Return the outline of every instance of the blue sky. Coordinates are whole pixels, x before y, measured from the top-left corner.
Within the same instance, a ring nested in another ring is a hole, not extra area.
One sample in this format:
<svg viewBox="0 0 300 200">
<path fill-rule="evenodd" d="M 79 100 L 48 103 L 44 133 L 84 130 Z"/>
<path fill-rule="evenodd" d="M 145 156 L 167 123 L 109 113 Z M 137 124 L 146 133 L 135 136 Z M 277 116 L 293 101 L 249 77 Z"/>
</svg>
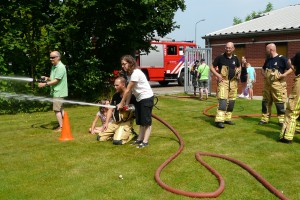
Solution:
<svg viewBox="0 0 300 200">
<path fill-rule="evenodd" d="M 170 37 L 178 41 L 187 40 L 195 40 L 195 34 L 197 37 L 196 41 L 199 46 L 204 47 L 204 41 L 201 37 L 207 34 L 233 25 L 233 19 L 235 16 L 243 20 L 244 20 L 247 15 L 252 13 L 252 11 L 256 11 L 256 12 L 265 10 L 266 6 L 268 2 L 272 3 L 274 10 L 282 8 L 291 5 L 300 4 L 300 0 L 226 0 L 210 0 L 206 1 L 200 0 L 185 0 L 186 10 L 183 12 L 180 10 L 176 12 L 174 20 L 178 26 L 179 24 L 181 29 L 177 29 L 171 33 L 166 36 Z M 203 19 L 206 21 L 202 21 L 195 25 L 195 23 Z M 196 28 L 196 35 L 195 32 L 195 26 Z"/>
</svg>

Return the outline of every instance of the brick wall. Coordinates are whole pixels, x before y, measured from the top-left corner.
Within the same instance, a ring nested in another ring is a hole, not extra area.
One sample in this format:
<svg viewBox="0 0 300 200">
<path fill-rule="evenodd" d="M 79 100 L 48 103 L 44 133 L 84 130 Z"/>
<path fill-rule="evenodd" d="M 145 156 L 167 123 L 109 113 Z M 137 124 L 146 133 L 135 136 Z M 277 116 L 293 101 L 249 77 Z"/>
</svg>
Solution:
<svg viewBox="0 0 300 200">
<path fill-rule="evenodd" d="M 254 96 L 262 96 L 263 86 L 263 77 L 261 73 L 261 68 L 259 67 L 255 67 L 256 75 L 257 75 L 256 82 L 254 85 L 253 92 L 254 90 Z M 287 78 L 287 86 L 288 94 L 290 94 L 292 87 L 293 83 L 293 79 L 294 75 L 292 74 L 290 74 Z M 217 86 L 216 78 L 214 75 L 211 82 L 212 92 L 215 93 L 217 89 L 216 90 Z M 242 85 L 240 82 L 238 85 L 238 94 L 241 94 L 242 90 Z"/>
<path fill-rule="evenodd" d="M 224 52 L 224 48 L 226 43 L 230 41 L 236 44 L 241 44 L 245 45 L 244 52 L 248 62 L 255 68 L 257 77 L 257 81 L 254 86 L 254 96 L 261 96 L 263 88 L 263 78 L 261 74 L 261 67 L 263 66 L 265 59 L 265 48 L 266 44 L 273 42 L 278 43 L 282 42 L 287 43 L 287 57 L 290 58 L 295 55 L 296 51 L 300 51 L 300 33 L 294 33 L 292 34 L 288 33 L 278 33 L 271 35 L 271 34 L 247 36 L 247 37 L 243 36 L 231 37 L 233 36 L 228 36 L 215 39 L 210 38 L 209 41 L 210 46 L 212 49 L 212 59 Z M 292 87 L 294 74 L 290 74 L 287 78 L 287 85 L 288 93 L 289 95 Z M 214 76 L 211 83 L 212 92 L 216 92 L 216 82 Z M 241 93 L 242 89 L 242 85 L 243 84 L 239 83 L 238 93 Z"/>
</svg>

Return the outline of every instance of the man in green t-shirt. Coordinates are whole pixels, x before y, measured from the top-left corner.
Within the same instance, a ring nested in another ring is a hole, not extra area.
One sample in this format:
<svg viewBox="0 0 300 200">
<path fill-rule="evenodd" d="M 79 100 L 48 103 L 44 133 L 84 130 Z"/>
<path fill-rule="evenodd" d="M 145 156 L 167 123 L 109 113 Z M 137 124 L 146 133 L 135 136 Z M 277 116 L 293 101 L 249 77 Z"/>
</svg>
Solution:
<svg viewBox="0 0 300 200">
<path fill-rule="evenodd" d="M 46 80 L 46 83 L 40 83 L 39 82 L 38 87 L 43 87 L 50 86 L 51 90 L 50 94 L 53 96 L 53 110 L 55 113 L 59 126 L 56 130 L 57 131 L 61 131 L 62 127 L 63 119 L 62 121 L 63 115 L 63 99 L 68 96 L 68 91 L 67 74 L 65 65 L 61 62 L 61 55 L 58 51 L 54 51 L 50 53 L 50 60 L 52 64 L 50 76 L 51 77 L 47 77 L 43 76 L 41 78 Z"/>
<path fill-rule="evenodd" d="M 199 77 L 198 84 L 200 92 L 200 100 L 204 99 L 203 98 L 203 94 L 205 91 L 206 99 L 207 101 L 208 97 L 208 85 L 209 75 L 210 67 L 205 63 L 205 59 L 201 59 L 200 61 L 201 65 L 198 67 L 198 71 Z"/>
</svg>

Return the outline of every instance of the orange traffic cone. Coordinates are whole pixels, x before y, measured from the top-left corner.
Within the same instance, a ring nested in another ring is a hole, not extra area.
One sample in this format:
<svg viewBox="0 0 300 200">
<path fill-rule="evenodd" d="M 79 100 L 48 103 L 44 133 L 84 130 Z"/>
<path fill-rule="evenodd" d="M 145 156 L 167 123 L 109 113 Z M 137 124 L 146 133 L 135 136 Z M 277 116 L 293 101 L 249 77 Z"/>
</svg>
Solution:
<svg viewBox="0 0 300 200">
<path fill-rule="evenodd" d="M 73 140 L 74 138 L 72 137 L 70 125 L 68 115 L 66 111 L 64 111 L 63 124 L 61 133 L 61 137 L 58 139 L 62 141 Z"/>
</svg>

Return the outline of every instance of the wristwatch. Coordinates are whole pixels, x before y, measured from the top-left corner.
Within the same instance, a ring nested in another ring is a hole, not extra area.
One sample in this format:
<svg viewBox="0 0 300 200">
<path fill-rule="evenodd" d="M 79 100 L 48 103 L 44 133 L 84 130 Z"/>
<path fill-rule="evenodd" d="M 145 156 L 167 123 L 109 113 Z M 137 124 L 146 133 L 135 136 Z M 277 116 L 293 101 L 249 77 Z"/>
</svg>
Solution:
<svg viewBox="0 0 300 200">
<path fill-rule="evenodd" d="M 47 81 L 45 85 L 45 86 L 49 86 Z"/>
</svg>

